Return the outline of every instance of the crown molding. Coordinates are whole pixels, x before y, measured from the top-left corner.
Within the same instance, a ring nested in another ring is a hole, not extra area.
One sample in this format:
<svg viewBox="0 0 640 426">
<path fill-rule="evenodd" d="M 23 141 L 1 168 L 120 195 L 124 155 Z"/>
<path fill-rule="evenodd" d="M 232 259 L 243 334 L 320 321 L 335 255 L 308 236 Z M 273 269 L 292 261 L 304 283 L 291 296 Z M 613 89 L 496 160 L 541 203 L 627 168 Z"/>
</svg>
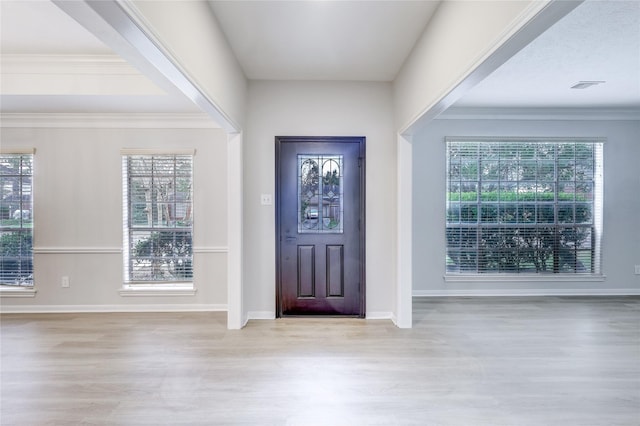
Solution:
<svg viewBox="0 0 640 426">
<path fill-rule="evenodd" d="M 640 120 L 640 108 L 497 108 L 489 107 L 485 108 L 479 107 L 452 107 L 440 114 L 436 119 L 467 120 L 496 120 L 500 119 L 507 120 L 612 120 L 635 121 Z"/>
<path fill-rule="evenodd" d="M 206 128 L 221 128 L 206 113 L 90 113 L 1 113 L 0 118 L 0 128 L 151 128 L 155 129 L 170 128 L 187 128 L 191 129 Z"/>
<path fill-rule="evenodd" d="M 64 74 L 68 75 L 93 74 L 140 75 L 139 71 L 117 55 L 90 55 L 56 54 L 1 54 L 0 59 L 2 66 L 1 74 L 17 74 L 21 75 L 28 74 Z"/>
<path fill-rule="evenodd" d="M 0 56 L 2 64 L 2 74 L 66 74 L 70 75 L 89 74 L 94 74 L 137 75 L 141 73 L 138 70 L 126 61 L 117 55 L 81 55 L 59 54 L 55 55 L 29 54 L 4 54 Z"/>
<path fill-rule="evenodd" d="M 163 96 L 168 93 L 123 59 L 115 55 L 34 55 L 10 54 L 0 56 L 2 66 L 0 71 L 2 95 L 40 96 L 45 95 L 71 96 L 76 95 L 130 95 Z"/>
</svg>

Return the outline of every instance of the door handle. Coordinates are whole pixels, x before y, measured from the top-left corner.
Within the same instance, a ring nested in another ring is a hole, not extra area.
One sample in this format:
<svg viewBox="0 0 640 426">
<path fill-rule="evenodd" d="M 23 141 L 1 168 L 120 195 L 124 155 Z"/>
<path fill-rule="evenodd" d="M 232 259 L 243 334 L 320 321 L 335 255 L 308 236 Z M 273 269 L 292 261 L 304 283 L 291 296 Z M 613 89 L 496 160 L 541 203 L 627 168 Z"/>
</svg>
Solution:
<svg viewBox="0 0 640 426">
<path fill-rule="evenodd" d="M 285 237 L 285 242 L 290 243 L 291 243 L 297 240 L 297 237 L 290 236 L 286 236 L 288 237 Z"/>
</svg>

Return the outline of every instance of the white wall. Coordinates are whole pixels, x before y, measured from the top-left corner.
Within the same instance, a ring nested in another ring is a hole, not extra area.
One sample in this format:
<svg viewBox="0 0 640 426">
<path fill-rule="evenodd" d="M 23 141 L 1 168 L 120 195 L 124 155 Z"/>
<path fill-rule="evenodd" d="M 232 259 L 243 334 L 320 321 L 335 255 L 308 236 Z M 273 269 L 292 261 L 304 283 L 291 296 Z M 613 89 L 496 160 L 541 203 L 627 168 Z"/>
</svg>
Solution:
<svg viewBox="0 0 640 426">
<path fill-rule="evenodd" d="M 245 308 L 251 317 L 274 317 L 275 311 L 275 206 L 260 206 L 260 194 L 275 194 L 275 136 L 366 136 L 366 167 L 366 233 L 366 281 L 366 308 L 368 317 L 390 315 L 393 310 L 395 286 L 396 178 L 396 157 L 391 98 L 391 85 L 386 83 L 330 82 L 250 82 L 246 131 L 244 137 L 244 282 Z"/>
<path fill-rule="evenodd" d="M 433 121 L 413 136 L 413 197 L 414 202 L 413 279 L 414 294 L 432 295 L 437 294 L 553 293 L 557 292 L 576 293 L 611 293 L 640 292 L 640 275 L 634 275 L 634 264 L 640 264 L 640 237 L 638 215 L 640 208 L 640 174 L 638 170 L 640 121 L 613 121 L 583 120 L 579 121 L 501 120 L 465 120 L 439 119 Z M 607 137 L 604 149 L 604 215 L 602 249 L 602 272 L 607 278 L 602 282 L 445 282 L 445 231 L 445 136 L 564 136 Z"/>
<path fill-rule="evenodd" d="M 11 305 L 30 305 L 36 310 L 95 310 L 108 309 L 125 310 L 134 305 L 146 305 L 145 310 L 157 306 L 183 306 L 187 309 L 225 309 L 227 302 L 227 235 L 226 231 L 227 213 L 227 136 L 219 129 L 25 128 L 1 128 L 2 147 L 36 147 L 34 162 L 34 249 L 36 253 L 34 261 L 35 299 L 3 298 L 2 305 L 5 310 Z M 194 148 L 196 152 L 194 159 L 194 283 L 197 290 L 195 296 L 168 297 L 123 297 L 117 294 L 123 283 L 122 236 L 122 169 L 120 152 L 121 148 Z M 61 288 L 61 276 L 70 276 L 70 288 Z"/>
</svg>

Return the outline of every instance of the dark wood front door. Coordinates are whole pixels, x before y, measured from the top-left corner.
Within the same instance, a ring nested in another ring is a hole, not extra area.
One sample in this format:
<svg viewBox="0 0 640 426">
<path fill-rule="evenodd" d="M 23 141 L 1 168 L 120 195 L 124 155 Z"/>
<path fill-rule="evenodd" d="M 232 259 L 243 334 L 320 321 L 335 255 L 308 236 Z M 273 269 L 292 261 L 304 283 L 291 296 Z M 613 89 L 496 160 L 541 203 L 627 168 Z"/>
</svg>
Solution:
<svg viewBox="0 0 640 426">
<path fill-rule="evenodd" d="M 276 137 L 276 230 L 277 310 L 278 316 L 331 315 L 365 317 L 364 234 L 365 230 L 364 215 L 365 137 Z"/>
</svg>

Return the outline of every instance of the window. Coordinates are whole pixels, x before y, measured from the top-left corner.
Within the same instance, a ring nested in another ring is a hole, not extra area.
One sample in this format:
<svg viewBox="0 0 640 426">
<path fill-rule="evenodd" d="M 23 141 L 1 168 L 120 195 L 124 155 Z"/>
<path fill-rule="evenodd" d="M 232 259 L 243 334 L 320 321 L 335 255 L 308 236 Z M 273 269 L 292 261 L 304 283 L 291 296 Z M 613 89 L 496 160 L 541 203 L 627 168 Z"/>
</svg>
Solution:
<svg viewBox="0 0 640 426">
<path fill-rule="evenodd" d="M 447 138 L 446 219 L 446 274 L 481 274 L 485 273 L 530 274 L 600 274 L 600 244 L 602 224 L 602 139 L 523 139 Z"/>
<path fill-rule="evenodd" d="M 343 155 L 298 155 L 298 233 L 343 233 L 342 223 L 343 211 L 343 195 L 342 191 L 343 183 Z"/>
<path fill-rule="evenodd" d="M 33 287 L 33 191 L 33 149 L 28 152 L 0 153 L 0 186 L 1 192 L 0 213 L 0 284 L 22 287 Z"/>
<path fill-rule="evenodd" d="M 171 283 L 192 281 L 193 273 L 193 259 L 192 236 L 193 232 L 192 207 L 192 175 L 193 153 L 148 154 L 139 151 L 125 150 L 123 156 L 124 270 L 126 283 Z"/>
</svg>

